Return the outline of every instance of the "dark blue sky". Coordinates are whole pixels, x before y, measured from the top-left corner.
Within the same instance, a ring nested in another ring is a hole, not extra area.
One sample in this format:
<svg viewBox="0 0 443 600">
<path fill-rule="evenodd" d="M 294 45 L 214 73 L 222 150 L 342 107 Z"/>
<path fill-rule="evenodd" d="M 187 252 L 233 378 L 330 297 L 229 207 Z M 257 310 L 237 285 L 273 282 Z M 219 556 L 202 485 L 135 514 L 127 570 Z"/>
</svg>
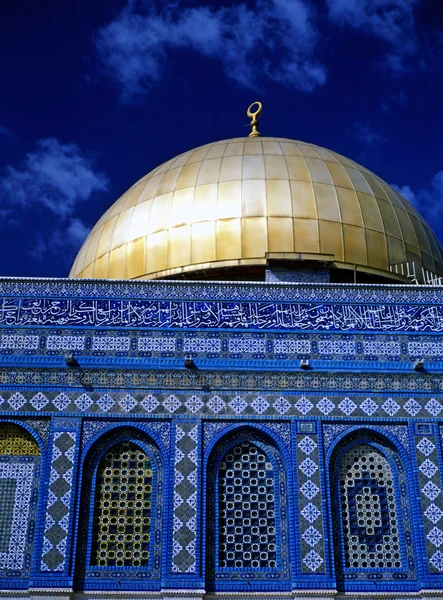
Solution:
<svg viewBox="0 0 443 600">
<path fill-rule="evenodd" d="M 254 100 L 260 99 L 265 107 L 260 129 L 262 134 L 299 139 L 331 148 L 367 166 L 391 184 L 395 184 L 420 209 L 443 242 L 443 6 L 442 0 L 252 0 L 222 2 L 217 0 L 164 2 L 127 0 L 2 0 L 0 7 L 0 55 L 2 59 L 0 95 L 0 275 L 65 277 L 86 234 L 107 207 L 136 180 L 173 155 L 213 140 L 247 135 L 245 109 Z"/>
</svg>

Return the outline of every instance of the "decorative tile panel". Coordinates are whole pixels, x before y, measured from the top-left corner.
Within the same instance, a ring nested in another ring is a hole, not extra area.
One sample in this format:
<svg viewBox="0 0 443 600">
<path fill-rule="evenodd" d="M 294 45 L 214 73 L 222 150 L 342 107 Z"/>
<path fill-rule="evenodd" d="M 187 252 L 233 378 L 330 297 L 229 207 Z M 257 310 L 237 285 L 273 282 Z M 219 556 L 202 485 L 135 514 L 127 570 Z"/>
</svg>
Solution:
<svg viewBox="0 0 443 600">
<path fill-rule="evenodd" d="M 418 477 L 426 540 L 426 550 L 428 562 L 428 569 L 431 574 L 443 573 L 443 523 L 441 519 L 443 515 L 443 509 L 442 478 L 439 464 L 437 447 L 438 441 L 433 432 L 426 435 L 415 435 L 415 442 L 418 471 Z"/>
<path fill-rule="evenodd" d="M 17 335 L 3 334 L 0 339 L 0 349 L 25 350 L 33 350 L 37 349 L 39 342 L 39 336 L 33 335 Z"/>
<path fill-rule="evenodd" d="M 62 279 L 54 280 L 24 278 L 19 280 L 3 279 L 0 283 L 0 296 L 38 297 L 47 295 L 58 298 L 106 298 L 191 299 L 199 298 L 205 300 L 222 299 L 235 301 L 239 299 L 295 301 L 315 301 L 325 293 L 329 302 L 384 303 L 402 303 L 409 301 L 420 304 L 443 304 L 442 288 L 435 286 L 402 285 L 398 284 L 381 286 L 377 284 L 367 285 L 311 283 L 291 285 L 235 282 L 223 283 L 207 281 L 190 282 L 178 281 L 108 281 L 104 282 Z"/>
<path fill-rule="evenodd" d="M 194 423 L 181 423 L 176 425 L 175 430 L 174 484 L 174 509 L 173 530 L 172 573 L 196 573 L 197 503 L 197 480 L 198 458 L 198 437 L 199 425 Z"/>
<path fill-rule="evenodd" d="M 326 393 L 286 391 L 280 389 L 286 386 L 296 388 L 297 379 L 289 373 L 282 373 L 279 379 L 275 374 L 219 373 L 204 373 L 205 383 L 210 382 L 209 388 L 220 389 L 217 393 L 200 389 L 199 393 L 180 391 L 182 385 L 194 389 L 203 386 L 194 375 L 184 372 L 156 372 L 149 376 L 141 370 L 132 378 L 125 372 L 109 372 L 109 381 L 119 385 L 129 384 L 123 390 L 112 388 L 90 391 L 48 391 L 24 390 L 20 392 L 12 390 L 2 391 L 0 397 L 0 410 L 5 416 L 22 412 L 39 414 L 44 411 L 55 413 L 72 413 L 90 415 L 132 414 L 155 415 L 169 417 L 185 414 L 199 416 L 209 416 L 332 417 L 366 419 L 370 417 L 393 417 L 407 419 L 439 416 L 443 409 L 442 401 L 436 395 L 375 393 L 368 394 L 326 392 Z M 310 381 L 315 388 L 318 384 L 335 382 L 337 388 L 346 384 L 347 376 L 338 374 Z M 227 392 L 219 387 L 239 387 L 244 389 L 248 383 L 262 391 L 258 392 L 246 390 L 240 393 Z M 100 387 L 108 381 L 107 371 L 96 373 Z M 265 388 L 272 384 L 282 391 L 268 392 Z M 131 389 L 132 384 L 147 384 L 147 388 Z M 362 381 L 363 375 L 349 376 L 350 384 L 354 379 Z M 159 384 L 166 389 L 151 392 Z M 376 375 L 371 382 L 376 385 Z M 64 377 L 70 376 L 65 370 Z M 37 378 L 34 371 L 33 382 Z"/>
<path fill-rule="evenodd" d="M 152 331 L 112 329 L 79 329 L 71 326 L 63 329 L 43 329 L 36 327 L 28 329 L 10 327 L 0 340 L 0 356 L 27 356 L 54 356 L 73 351 L 77 356 L 90 357 L 112 356 L 117 357 L 183 358 L 185 354 L 194 358 L 219 360 L 228 359 L 246 360 L 257 359 L 276 360 L 284 366 L 294 359 L 309 358 L 317 361 L 334 359 L 367 361 L 369 365 L 377 361 L 397 363 L 423 357 L 429 360 L 438 360 L 442 358 L 440 349 L 441 343 L 436 336 L 414 334 L 414 342 L 409 341 L 412 336 L 400 333 L 395 335 L 381 334 L 324 333 L 320 332 L 303 333 L 268 331 L 261 333 L 250 333 L 246 331 L 217 331 L 167 330 L 157 329 Z"/>
<path fill-rule="evenodd" d="M 37 512 L 41 471 L 41 453 L 38 445 L 29 432 L 13 423 L 0 423 L 0 578 L 9 581 L 13 579 L 26 579 L 30 576 Z"/>
<path fill-rule="evenodd" d="M 364 429 L 383 432 L 395 438 L 400 445 L 401 445 L 408 455 L 410 455 L 410 444 L 408 427 L 404 425 L 371 425 L 365 422 Z M 356 426 L 351 424 L 323 424 L 323 446 L 326 453 L 333 442 L 346 431 L 352 431 Z"/>
<path fill-rule="evenodd" d="M 74 458 L 77 435 L 74 431 L 56 431 L 54 434 L 47 507 L 41 567 L 41 571 L 63 572 L 65 568 L 66 552 L 66 540 L 68 533 L 71 504 L 72 481 L 74 465 Z"/>
<path fill-rule="evenodd" d="M 325 573 L 325 567 L 324 530 L 322 508 L 321 477 L 319 459 L 318 434 L 297 433 L 296 438 L 296 456 L 298 487 L 300 491 L 298 495 L 299 530 L 300 536 L 300 566 L 302 573 Z"/>
<path fill-rule="evenodd" d="M 25 554 L 27 543 L 30 512 L 32 502 L 33 480 L 35 467 L 34 460 L 27 464 L 21 464 L 17 462 L 2 462 L 0 464 L 0 499 L 2 507 L 0 521 L 0 572 L 11 570 L 20 572 L 24 568 Z"/>
</svg>

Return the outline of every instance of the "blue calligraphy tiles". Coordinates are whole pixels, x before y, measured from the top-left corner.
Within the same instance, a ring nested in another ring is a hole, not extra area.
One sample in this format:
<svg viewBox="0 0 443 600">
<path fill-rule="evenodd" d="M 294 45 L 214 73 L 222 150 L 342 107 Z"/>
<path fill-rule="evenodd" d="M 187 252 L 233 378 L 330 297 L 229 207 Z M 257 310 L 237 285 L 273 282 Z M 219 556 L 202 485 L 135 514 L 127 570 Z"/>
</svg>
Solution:
<svg viewBox="0 0 443 600">
<path fill-rule="evenodd" d="M 66 544 L 68 532 L 71 503 L 72 483 L 74 464 L 74 458 L 77 434 L 71 431 L 56 431 L 54 435 L 47 506 L 45 529 L 41 565 L 41 571 L 63 572 L 65 568 L 66 552 Z"/>
<path fill-rule="evenodd" d="M 443 573 L 443 527 L 442 523 L 443 511 L 442 481 L 437 449 L 437 437 L 430 433 L 426 435 L 415 435 L 416 456 L 418 468 L 418 476 L 423 514 L 424 528 L 426 539 L 426 549 L 428 560 L 428 566 L 430 574 Z"/>
<path fill-rule="evenodd" d="M 196 573 L 197 505 L 198 440 L 199 425 L 195 423 L 181 423 L 176 425 L 175 434 L 174 479 L 174 492 L 173 496 L 174 506 L 173 529 L 172 565 L 172 573 Z"/>
<path fill-rule="evenodd" d="M 435 333 L 443 331 L 443 306 L 363 304 L 329 304 L 318 302 L 291 303 L 287 302 L 210 301 L 200 302 L 159 300 L 118 300 L 30 298 L 3 298 L 0 304 L 0 325 L 33 327 L 38 326 L 67 327 L 71 326 L 88 327 L 135 327 L 167 329 L 175 328 L 240 330 L 244 329 L 354 332 L 428 332 Z"/>
<path fill-rule="evenodd" d="M 315 433 L 309 434 L 303 433 L 296 436 L 297 477 L 299 490 L 298 499 L 299 528 L 300 536 L 300 557 L 302 573 L 325 573 L 324 531 L 323 526 L 321 478 L 319 459 L 318 437 Z"/>
</svg>

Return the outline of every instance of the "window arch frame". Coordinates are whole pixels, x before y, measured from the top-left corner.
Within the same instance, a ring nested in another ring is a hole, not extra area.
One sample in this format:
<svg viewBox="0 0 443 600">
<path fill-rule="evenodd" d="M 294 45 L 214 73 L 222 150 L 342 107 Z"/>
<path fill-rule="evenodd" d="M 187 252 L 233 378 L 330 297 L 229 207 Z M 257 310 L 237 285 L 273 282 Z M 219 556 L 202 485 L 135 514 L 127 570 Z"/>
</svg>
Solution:
<svg viewBox="0 0 443 600">
<path fill-rule="evenodd" d="M 149 559 L 148 565 L 139 567 L 129 567 L 132 569 L 151 569 L 154 559 L 155 531 L 155 519 L 157 503 L 157 496 L 156 491 L 157 487 L 158 469 L 154 458 L 149 450 L 141 442 L 130 439 L 123 439 L 119 441 L 110 440 L 101 449 L 101 454 L 95 458 L 95 462 L 91 477 L 92 482 L 89 497 L 88 532 L 88 539 L 86 559 L 86 568 L 91 569 L 105 571 L 124 570 L 128 568 L 124 566 L 104 566 L 96 565 L 91 563 L 94 542 L 95 516 L 95 504 L 98 485 L 98 472 L 101 464 L 109 450 L 126 442 L 126 443 L 134 445 L 142 451 L 150 460 L 152 471 L 151 497 Z"/>
<path fill-rule="evenodd" d="M 290 470 L 285 467 L 285 453 L 280 443 L 265 429 L 248 426 L 234 426 L 225 430 L 212 442 L 205 453 L 204 486 L 204 508 L 203 512 L 204 532 L 203 556 L 204 560 L 204 577 L 207 590 L 216 591 L 234 587 L 237 591 L 263 590 L 286 591 L 291 589 L 291 577 L 293 557 L 291 550 L 293 545 L 291 519 L 292 512 L 291 497 L 292 482 Z M 245 441 L 257 446 L 272 464 L 275 472 L 274 482 L 277 567 L 268 569 L 254 568 L 242 569 L 238 567 L 218 567 L 219 543 L 218 521 L 219 517 L 219 498 L 218 485 L 220 464 L 229 451 Z M 210 515 L 211 507 L 211 500 L 215 496 L 214 515 Z M 213 536 L 211 541 L 211 524 Z M 248 574 L 247 579 L 241 576 Z M 216 492 L 213 497 L 210 492 Z M 217 577 L 220 573 L 222 577 Z"/>
<path fill-rule="evenodd" d="M 76 547 L 75 564 L 73 568 L 74 582 L 74 590 L 87 591 L 99 590 L 110 583 L 114 586 L 118 580 L 119 590 L 160 589 L 160 584 L 163 574 L 166 549 L 163 543 L 166 537 L 168 497 L 167 493 L 168 469 L 168 459 L 162 446 L 146 429 L 126 424 L 115 424 L 98 435 L 85 447 L 81 463 L 81 470 L 78 480 L 77 496 L 79 500 L 79 506 L 76 514 L 74 547 Z M 133 567 L 123 566 L 105 566 L 91 565 L 91 557 L 93 542 L 95 496 L 97 489 L 97 474 L 100 463 L 108 450 L 124 441 L 136 445 L 150 460 L 153 473 L 152 488 L 149 561 L 148 566 Z M 86 497 L 81 497 L 85 484 L 88 488 Z M 82 517 L 86 517 L 87 523 L 82 523 Z M 122 579 L 115 575 L 121 574 Z M 133 577 L 127 577 L 131 572 Z"/>
<path fill-rule="evenodd" d="M 420 553 L 422 548 L 418 544 L 415 501 L 414 497 L 415 487 L 411 474 L 411 459 L 393 437 L 379 429 L 362 427 L 348 430 L 339 435 L 328 451 L 326 463 L 328 466 L 326 474 L 330 538 L 329 553 L 331 564 L 331 572 L 335 577 L 337 590 L 351 592 L 360 589 L 364 591 L 392 591 L 392 588 L 405 590 L 414 589 L 421 575 Z M 340 498 L 340 487 L 336 482 L 342 460 L 346 453 L 359 445 L 366 445 L 374 447 L 388 463 L 391 470 L 394 486 L 395 503 L 398 522 L 399 542 L 401 554 L 402 568 L 345 568 L 342 506 Z M 405 517 L 401 500 L 403 496 L 407 498 L 409 526 L 405 527 Z M 332 524 L 335 517 L 339 517 L 338 532 L 333 530 Z M 389 574 L 390 578 L 371 577 L 367 575 Z M 335 551 L 336 542 L 339 547 L 339 561 Z M 399 465 L 403 474 L 400 479 Z M 346 575 L 356 575 L 355 579 Z M 402 494 L 402 485 L 406 487 Z M 412 556 L 413 568 L 410 563 Z"/>
</svg>

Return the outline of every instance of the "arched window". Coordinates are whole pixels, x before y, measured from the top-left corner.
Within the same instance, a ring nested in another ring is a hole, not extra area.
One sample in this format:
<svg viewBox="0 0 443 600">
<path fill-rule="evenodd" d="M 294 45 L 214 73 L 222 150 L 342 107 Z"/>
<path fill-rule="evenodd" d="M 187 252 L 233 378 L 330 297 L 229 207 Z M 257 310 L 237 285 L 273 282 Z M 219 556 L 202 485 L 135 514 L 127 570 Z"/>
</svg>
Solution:
<svg viewBox="0 0 443 600">
<path fill-rule="evenodd" d="M 339 475 L 340 481 L 340 499 L 343 530 L 345 567 L 355 569 L 398 569 L 402 567 L 398 523 L 398 512 L 396 504 L 393 473 L 388 461 L 377 449 L 365 444 L 353 448 L 346 453 L 341 462 Z"/>
<path fill-rule="evenodd" d="M 370 586 L 376 581 L 415 579 L 415 571 L 413 555 L 411 514 L 408 506 L 407 477 L 400 458 L 394 448 L 375 439 L 363 437 L 356 438 L 335 452 L 333 495 L 334 523 L 335 549 L 337 578 L 341 581 L 341 589 L 351 589 L 353 580 L 371 581 Z"/>
<path fill-rule="evenodd" d="M 236 589 L 287 589 L 290 577 L 289 555 L 287 477 L 279 451 L 273 441 L 252 431 L 246 430 L 229 435 L 222 439 L 212 452 L 208 462 L 207 505 L 206 583 L 207 589 L 223 589 L 235 582 Z"/>
<path fill-rule="evenodd" d="M 137 567 L 148 566 L 150 549 L 152 490 L 152 465 L 148 456 L 134 444 L 129 442 L 122 442 L 108 449 L 98 467 L 96 487 L 93 530 L 93 544 L 90 564 L 105 567 Z"/>
<path fill-rule="evenodd" d="M 219 467 L 218 490 L 218 564 L 220 568 L 261 569 L 277 569 L 275 510 L 275 476 L 274 467 L 264 452 L 248 441 L 244 441 L 233 448 L 226 454 Z"/>
<path fill-rule="evenodd" d="M 160 450 L 142 432 L 128 428 L 119 428 L 98 441 L 85 461 L 83 476 L 78 549 L 77 554 L 75 588 L 80 589 L 101 589 L 104 584 L 114 584 L 118 581 L 119 589 L 149 589 L 150 582 L 161 581 L 161 557 L 164 510 L 164 468 Z"/>
<path fill-rule="evenodd" d="M 2 423 L 0 429 L 0 577 L 29 578 L 38 504 L 38 493 L 41 468 L 41 453 L 38 445 L 30 433 L 23 428 L 11 423 Z"/>
</svg>

